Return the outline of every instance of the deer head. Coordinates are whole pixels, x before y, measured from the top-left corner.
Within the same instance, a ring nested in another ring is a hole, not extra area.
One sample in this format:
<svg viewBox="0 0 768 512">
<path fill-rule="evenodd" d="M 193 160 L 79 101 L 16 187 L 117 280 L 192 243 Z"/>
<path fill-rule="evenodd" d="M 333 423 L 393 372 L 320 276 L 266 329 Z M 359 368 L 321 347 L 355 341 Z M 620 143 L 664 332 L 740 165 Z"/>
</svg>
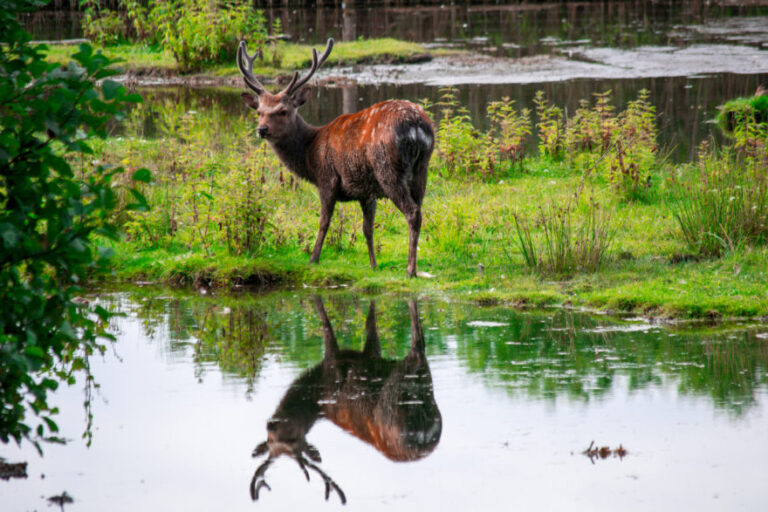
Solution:
<svg viewBox="0 0 768 512">
<path fill-rule="evenodd" d="M 248 55 L 246 42 L 242 40 L 237 52 L 237 63 L 246 84 L 256 95 L 245 92 L 241 95 L 246 104 L 251 108 L 257 111 L 259 120 L 257 132 L 260 137 L 269 140 L 281 140 L 294 134 L 298 116 L 297 109 L 306 102 L 309 96 L 310 90 L 304 87 L 317 70 L 325 61 L 330 54 L 334 43 L 333 39 L 329 37 L 324 53 L 319 57 L 316 49 L 312 48 L 312 64 L 308 73 L 303 77 L 299 79 L 299 73 L 295 72 L 286 88 L 276 94 L 270 94 L 253 73 L 253 63 L 259 54 L 257 52 L 252 56 Z"/>
<path fill-rule="evenodd" d="M 321 462 L 320 452 L 312 445 L 306 442 L 304 435 L 294 432 L 290 434 L 281 430 L 276 422 L 272 421 L 268 425 L 268 439 L 257 446 L 252 453 L 253 458 L 269 453 L 268 457 L 256 470 L 250 484 L 250 492 L 252 500 L 258 500 L 259 493 L 262 487 L 272 490 L 265 480 L 265 473 L 277 456 L 288 455 L 296 461 L 308 481 L 310 480 L 309 469 L 315 471 L 325 481 L 325 499 L 328 500 L 332 489 L 338 494 L 342 504 L 346 504 L 346 496 L 340 487 L 316 464 Z M 288 437 L 281 437 L 287 434 L 289 436 L 298 434 L 299 437 L 292 438 Z"/>
</svg>

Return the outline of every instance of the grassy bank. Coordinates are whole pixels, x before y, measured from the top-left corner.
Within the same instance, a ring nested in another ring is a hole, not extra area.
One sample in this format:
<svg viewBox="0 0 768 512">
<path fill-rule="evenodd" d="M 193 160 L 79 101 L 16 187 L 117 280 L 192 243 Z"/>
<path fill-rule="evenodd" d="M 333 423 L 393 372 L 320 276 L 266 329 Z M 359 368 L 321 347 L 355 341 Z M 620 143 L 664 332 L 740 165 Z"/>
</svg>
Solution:
<svg viewBox="0 0 768 512">
<path fill-rule="evenodd" d="M 307 264 L 319 221 L 319 201 L 315 187 L 294 179 L 253 132 L 254 124 L 234 122 L 216 108 L 149 101 L 132 111 L 124 124 L 125 134 L 104 141 L 96 147 L 97 162 L 121 164 L 129 170 L 148 167 L 154 179 L 142 189 L 152 207 L 151 212 L 125 212 L 119 220 L 125 236 L 115 245 L 114 281 L 225 286 L 251 284 L 298 286 L 346 286 L 357 291 L 447 294 L 485 303 L 528 305 L 562 305 L 685 318 L 751 317 L 768 315 L 768 187 L 765 126 L 753 126 L 729 148 L 719 150 L 703 147 L 697 163 L 668 166 L 657 147 L 653 108 L 643 96 L 619 110 L 607 94 L 586 102 L 569 120 L 541 95 L 534 114 L 503 101 L 489 106 L 492 129 L 478 133 L 450 90 L 437 104 L 427 106 L 436 118 L 438 142 L 431 164 L 419 253 L 419 270 L 434 277 L 406 280 L 407 228 L 403 217 L 390 201 L 380 200 L 376 218 L 375 237 L 379 269 L 369 270 L 358 203 L 338 204 L 319 264 Z M 527 136 L 534 131 L 539 137 L 539 148 L 528 147 Z M 150 118 L 156 127 L 147 131 Z M 83 173 L 92 162 L 83 163 Z"/>
<path fill-rule="evenodd" d="M 333 50 L 324 67 L 377 62 L 391 62 L 406 61 L 417 56 L 443 53 L 447 50 L 427 50 L 423 45 L 389 38 L 379 38 L 336 43 Z M 180 75 L 179 66 L 171 54 L 158 47 L 139 44 L 120 44 L 112 46 L 101 47 L 95 45 L 96 49 L 101 51 L 110 58 L 123 60 L 118 67 L 126 72 L 137 74 L 159 73 L 169 75 Z M 267 79 L 308 67 L 311 63 L 311 46 L 280 41 L 273 48 L 267 51 L 267 58 L 254 62 L 254 74 Z M 69 56 L 77 50 L 77 46 L 69 45 L 56 45 L 49 48 L 48 59 L 53 62 L 64 63 L 69 62 Z M 239 72 L 233 59 L 231 63 L 210 67 L 201 73 L 218 77 L 239 76 Z"/>
</svg>

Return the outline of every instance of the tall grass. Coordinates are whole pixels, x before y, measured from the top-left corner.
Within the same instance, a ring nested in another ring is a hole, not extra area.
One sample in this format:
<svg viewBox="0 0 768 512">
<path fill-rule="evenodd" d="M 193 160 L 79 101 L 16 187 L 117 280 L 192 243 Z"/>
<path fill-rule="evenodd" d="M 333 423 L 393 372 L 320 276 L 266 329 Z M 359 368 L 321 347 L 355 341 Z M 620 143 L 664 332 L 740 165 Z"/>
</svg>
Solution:
<svg viewBox="0 0 768 512">
<path fill-rule="evenodd" d="M 547 204 L 539 206 L 537 214 L 532 221 L 517 214 L 513 215 L 517 244 L 526 266 L 530 269 L 542 275 L 557 276 L 567 276 L 579 271 L 596 272 L 607 260 L 615 231 L 612 225 L 611 210 L 602 207 L 591 197 L 582 201 L 576 195 L 564 205 Z"/>
<path fill-rule="evenodd" d="M 671 183 L 676 199 L 673 208 L 674 215 L 679 225 L 683 239 L 693 251 L 706 256 L 718 256 L 747 246 L 767 244 L 768 240 L 768 168 L 760 165 L 750 165 L 748 161 L 731 151 L 707 151 L 696 166 L 692 166 L 685 175 Z"/>
</svg>

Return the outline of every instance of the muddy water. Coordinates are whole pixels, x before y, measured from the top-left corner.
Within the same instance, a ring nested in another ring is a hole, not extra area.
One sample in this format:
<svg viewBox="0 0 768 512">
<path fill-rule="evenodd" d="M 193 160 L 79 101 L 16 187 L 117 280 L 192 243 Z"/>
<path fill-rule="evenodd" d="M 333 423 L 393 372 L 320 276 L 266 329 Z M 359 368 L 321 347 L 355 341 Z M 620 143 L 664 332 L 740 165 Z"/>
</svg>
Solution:
<svg viewBox="0 0 768 512">
<path fill-rule="evenodd" d="M 761 510 L 764 506 L 768 424 L 768 328 L 764 325 L 662 327 L 636 319 L 620 320 L 564 311 L 522 312 L 499 307 L 480 308 L 432 299 L 359 298 L 341 294 L 214 297 L 163 296 L 163 290 L 145 290 L 96 298 L 127 313 L 115 323 L 119 339 L 104 358 L 91 361 L 101 388 L 94 402 L 95 438 L 89 450 L 79 438 L 83 425 L 81 388 L 62 389 L 56 398 L 62 409 L 61 424 L 69 445 L 48 447 L 42 460 L 32 450 L 3 447 L 3 456 L 12 461 L 29 460 L 29 479 L 0 482 L 3 511 L 47 509 L 45 498 L 66 491 L 76 501 L 65 510 L 298 510 L 305 507 L 353 510 L 488 510 L 504 508 L 527 510 Z M 267 439 L 270 418 L 272 460 L 268 452 L 252 457 L 254 449 Z M 323 476 L 335 485 L 325 505 Z M 605 452 L 584 455 L 593 440 Z M 301 452 L 310 482 L 293 457 Z M 253 504 L 250 486 L 259 487 L 259 501 Z M 316 449 L 322 461 L 311 461 Z"/>
</svg>

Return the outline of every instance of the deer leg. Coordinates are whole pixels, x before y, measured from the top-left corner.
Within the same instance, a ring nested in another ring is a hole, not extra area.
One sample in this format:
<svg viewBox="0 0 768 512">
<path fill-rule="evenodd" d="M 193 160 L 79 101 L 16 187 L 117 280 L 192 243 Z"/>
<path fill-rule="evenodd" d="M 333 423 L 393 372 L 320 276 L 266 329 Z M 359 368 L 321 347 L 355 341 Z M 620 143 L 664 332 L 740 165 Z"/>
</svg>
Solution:
<svg viewBox="0 0 768 512">
<path fill-rule="evenodd" d="M 376 305 L 374 300 L 371 300 L 368 315 L 366 319 L 365 329 L 366 333 L 366 340 L 363 352 L 369 358 L 376 359 L 381 357 L 381 352 L 380 343 L 377 330 L 376 317 Z"/>
<path fill-rule="evenodd" d="M 409 357 L 425 360 L 425 342 L 423 330 L 419 314 L 418 305 L 415 299 L 409 299 L 408 302 L 411 325 L 411 347 Z"/>
<path fill-rule="evenodd" d="M 334 210 L 336 201 L 333 197 L 327 198 L 321 194 L 321 211 L 319 228 L 316 242 L 310 258 L 310 263 L 318 263 L 323 243 L 327 233 Z"/>
<path fill-rule="evenodd" d="M 360 202 L 363 214 L 363 232 L 366 240 L 369 256 L 370 265 L 373 270 L 377 267 L 376 262 L 373 238 L 374 228 L 374 222 L 377 204 L 375 198 L 365 200 L 361 200 Z"/>
<path fill-rule="evenodd" d="M 316 294 L 313 298 L 316 311 L 321 320 L 323 331 L 323 337 L 325 350 L 324 355 L 324 359 L 335 359 L 338 349 L 338 344 L 332 327 L 329 320 L 321 298 Z"/>
<path fill-rule="evenodd" d="M 391 199 L 395 205 L 404 215 L 409 227 L 409 247 L 407 271 L 407 277 L 416 277 L 417 271 L 417 250 L 422 218 L 420 205 L 413 199 L 410 189 L 402 182 L 396 179 L 387 179 L 390 177 L 385 175 L 383 178 L 379 178 L 379 182 L 383 189 L 387 197 Z"/>
</svg>

